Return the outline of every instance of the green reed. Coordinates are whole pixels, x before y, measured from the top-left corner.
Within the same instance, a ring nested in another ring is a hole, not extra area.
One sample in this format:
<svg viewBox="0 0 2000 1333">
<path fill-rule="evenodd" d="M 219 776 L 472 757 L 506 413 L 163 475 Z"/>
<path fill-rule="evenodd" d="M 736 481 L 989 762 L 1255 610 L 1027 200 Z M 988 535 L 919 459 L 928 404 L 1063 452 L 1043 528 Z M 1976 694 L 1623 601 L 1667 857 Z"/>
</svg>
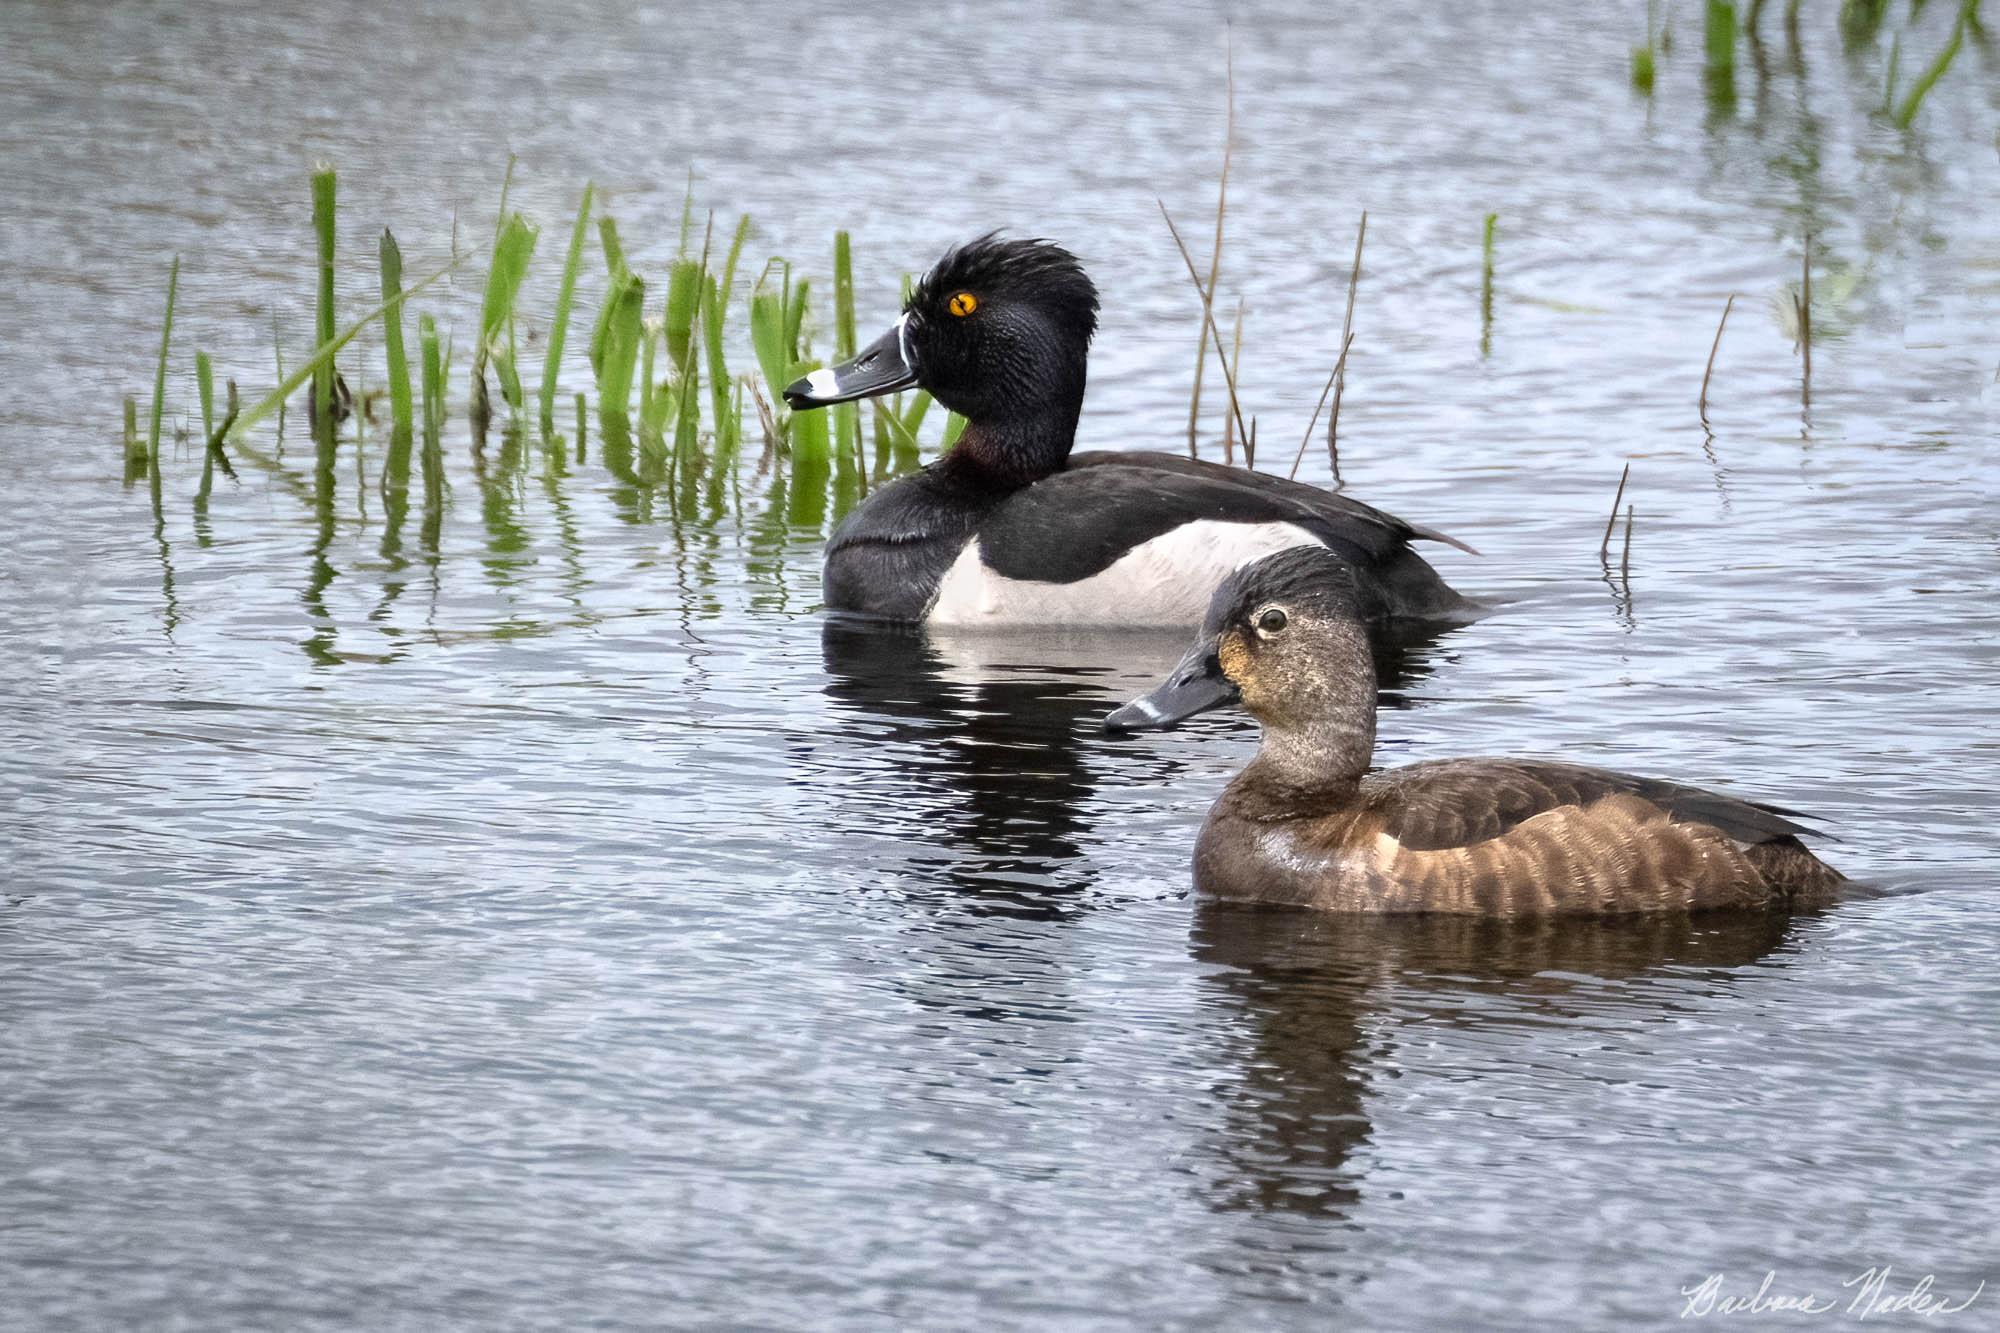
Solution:
<svg viewBox="0 0 2000 1333">
<path fill-rule="evenodd" d="M 270 413 L 281 408 L 290 396 L 309 380 L 323 373 L 330 374 L 335 355 L 369 324 L 401 306 L 409 298 L 427 289 L 453 271 L 461 261 L 455 259 L 365 314 L 321 344 L 314 354 L 284 377 L 277 388 L 240 414 L 234 424 L 222 437 L 227 440 L 238 440 Z M 330 413 L 321 419 L 331 429 Z"/>
<path fill-rule="evenodd" d="M 204 442 L 213 437 L 214 430 L 213 419 L 214 392 L 212 364 L 208 352 L 199 349 L 196 354 L 196 368 L 197 388 L 202 424 L 202 438 Z"/>
<path fill-rule="evenodd" d="M 569 320 L 587 232 L 594 186 L 586 182 L 574 225 L 557 296 L 544 363 L 539 399 L 541 429 L 545 438 L 554 435 L 554 402 Z"/>
<path fill-rule="evenodd" d="M 441 435 L 445 414 L 445 381 L 446 361 L 442 354 L 436 324 L 432 316 L 424 313 L 418 321 L 420 356 L 422 371 L 423 451 L 426 482 L 430 486 L 432 459 L 441 456 Z"/>
<path fill-rule="evenodd" d="M 841 229 L 834 236 L 834 266 L 835 360 L 847 361 L 858 351 L 855 316 L 850 233 Z M 859 405 L 855 403 L 839 404 L 833 410 L 836 443 L 842 454 L 859 453 L 860 445 Z"/>
<path fill-rule="evenodd" d="M 740 436 L 740 409 L 731 410 L 731 381 L 726 366 L 724 344 L 725 307 L 723 294 L 724 284 L 705 274 L 701 318 L 708 369 L 712 420 L 719 454 L 733 449 Z"/>
<path fill-rule="evenodd" d="M 601 420 L 615 416 L 622 421 L 629 412 L 633 374 L 644 335 L 644 282 L 622 267 L 614 276 L 604 302 L 603 335 L 593 359 L 598 365 L 599 416 Z"/>
<path fill-rule="evenodd" d="M 669 362 L 677 370 L 687 364 L 690 358 L 701 293 L 703 266 L 700 260 L 683 256 L 670 266 L 665 310 L 664 335 Z"/>
<path fill-rule="evenodd" d="M 1487 213 L 1483 219 L 1482 242 L 1481 294 L 1480 299 L 1482 330 L 1480 348 L 1482 357 L 1490 355 L 1493 308 L 1495 240 L 1498 213 Z"/>
<path fill-rule="evenodd" d="M 1894 109 L 1893 118 L 1899 127 L 1906 130 L 1911 127 L 1926 97 L 1955 60 L 1963 46 L 1968 25 L 1977 22 L 1977 0 L 1963 0 L 1948 42 Z"/>
<path fill-rule="evenodd" d="M 402 310 L 402 263 L 400 250 L 391 230 L 384 228 L 378 250 L 381 295 L 384 306 L 384 339 L 392 417 L 392 445 L 399 440 L 407 447 L 414 434 L 413 394 L 403 335 Z"/>
<path fill-rule="evenodd" d="M 315 345 L 323 349 L 333 342 L 336 319 L 334 301 L 335 257 L 336 173 L 331 166 L 322 164 L 311 176 L 311 191 L 318 260 L 315 314 Z M 330 438 L 332 433 L 335 372 L 332 357 L 328 356 L 322 363 L 316 360 L 312 375 L 312 409 L 317 431 Z"/>
<path fill-rule="evenodd" d="M 507 216 L 496 233 L 482 307 L 478 339 L 473 350 L 471 381 L 475 418 L 489 418 L 484 371 L 490 362 L 500 382 L 504 400 L 516 415 L 523 410 L 523 393 L 516 367 L 511 330 L 515 302 L 540 233 L 518 212 Z"/>
<path fill-rule="evenodd" d="M 680 252 L 652 275 L 634 271 L 617 224 L 588 183 L 581 194 L 557 277 L 537 400 L 545 460 L 558 476 L 569 467 L 568 442 L 555 436 L 555 394 L 576 301 L 592 299 L 581 271 L 585 237 L 595 219 L 606 271 L 589 338 L 593 391 L 576 395 L 575 463 L 584 462 L 591 405 L 605 423 L 599 454 L 622 486 L 620 509 L 643 522 L 656 512 L 651 490 L 667 485 L 674 513 L 695 518 L 743 506 L 742 492 L 731 484 L 749 411 L 762 421 L 769 446 L 758 468 L 779 467 L 773 501 L 796 520 L 853 502 L 884 476 L 916 465 L 936 437 L 930 396 L 920 391 L 872 403 L 876 450 L 872 467 L 862 457 L 861 408 L 793 413 L 783 403 L 784 386 L 823 364 L 813 345 L 822 335 L 834 356 L 851 357 L 858 345 L 854 236 L 840 231 L 833 246 L 833 310 L 822 327 L 810 302 L 814 282 L 781 257 L 765 262 L 755 283 L 738 284 L 752 220 L 741 216 L 719 237 L 712 217 L 702 233 L 690 198 L 683 210 Z M 335 361 L 372 321 L 383 320 L 382 387 L 391 417 L 379 473 L 370 477 L 363 449 L 354 450 L 357 485 L 381 492 L 395 536 L 384 547 L 400 549 L 402 516 L 418 462 L 429 500 L 424 541 L 433 543 L 447 487 L 444 454 L 454 347 L 442 311 L 422 309 L 428 289 L 465 264 L 487 259 L 476 331 L 471 338 L 468 415 L 477 449 L 490 416 L 488 368 L 518 422 L 526 412 L 515 334 L 538 249 L 537 226 L 503 199 L 492 245 L 473 254 L 454 244 L 450 263 L 411 281 L 395 233 L 381 229 L 370 286 L 379 286 L 381 303 L 341 326 L 335 316 L 337 175 L 323 164 L 310 177 L 316 258 L 312 348 L 288 353 L 272 320 L 275 387 L 240 404 L 232 381 L 229 412 L 223 414 L 212 357 L 198 351 L 194 369 L 205 452 L 199 498 L 203 531 L 213 470 L 229 471 L 232 451 L 308 503 L 325 539 L 332 516 L 335 446 L 345 433 L 359 446 L 371 395 L 363 393 L 351 418 Z M 125 445 L 133 473 L 156 460 L 166 411 L 164 373 L 179 303 L 176 259 L 154 386 L 151 431 L 140 436 L 137 399 L 126 402 Z M 303 385 L 307 387 L 316 445 L 308 476 L 283 458 L 282 414 Z M 526 439 L 511 433 L 483 464 L 482 496 L 489 507 L 523 462 Z M 274 413 L 279 419 L 279 452 L 258 450 L 253 433 Z M 953 441 L 964 423 L 949 417 L 942 433 Z M 415 335 L 405 327 L 404 307 L 417 307 Z M 632 420 L 635 378 L 640 386 L 636 432 Z M 738 299 L 748 319 L 731 320 Z M 365 367 L 341 366 L 352 381 Z M 648 309 L 649 288 L 665 297 Z"/>
<path fill-rule="evenodd" d="M 156 472 L 158 468 L 160 432 L 163 417 L 166 373 L 177 294 L 180 257 L 176 255 L 171 264 L 151 408 L 147 448 L 148 463 Z"/>
</svg>

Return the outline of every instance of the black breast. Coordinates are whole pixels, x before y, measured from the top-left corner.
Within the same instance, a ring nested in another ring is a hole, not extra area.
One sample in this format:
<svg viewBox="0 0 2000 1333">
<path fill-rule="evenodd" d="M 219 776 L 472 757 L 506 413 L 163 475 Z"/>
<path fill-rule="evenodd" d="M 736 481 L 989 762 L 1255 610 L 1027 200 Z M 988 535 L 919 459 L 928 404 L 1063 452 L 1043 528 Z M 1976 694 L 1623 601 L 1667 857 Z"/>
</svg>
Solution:
<svg viewBox="0 0 2000 1333">
<path fill-rule="evenodd" d="M 918 620 L 923 616 L 944 574 L 970 539 L 993 502 L 942 481 L 930 468 L 895 481 L 858 506 L 840 523 L 827 543 L 824 570 L 824 597 L 826 608 L 898 620 Z"/>
</svg>

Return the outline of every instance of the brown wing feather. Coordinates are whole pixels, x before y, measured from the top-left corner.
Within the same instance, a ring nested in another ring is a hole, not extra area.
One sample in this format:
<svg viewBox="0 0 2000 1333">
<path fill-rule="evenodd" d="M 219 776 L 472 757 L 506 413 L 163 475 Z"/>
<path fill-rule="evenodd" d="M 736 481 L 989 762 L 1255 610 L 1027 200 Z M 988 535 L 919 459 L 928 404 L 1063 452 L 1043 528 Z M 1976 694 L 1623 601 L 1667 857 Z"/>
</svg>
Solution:
<svg viewBox="0 0 2000 1333">
<path fill-rule="evenodd" d="M 1570 764 L 1481 758 L 1415 764 L 1373 776 L 1364 784 L 1364 800 L 1383 817 L 1385 831 L 1410 850 L 1440 850 L 1496 838 L 1539 814 L 1567 807 L 1583 807 L 1613 795 L 1629 795 L 1650 803 L 1678 822 L 1709 826 L 1741 845 L 1768 843 L 1815 831 L 1788 818 L 1791 812 L 1676 783 Z"/>
<path fill-rule="evenodd" d="M 1435 850 L 1383 847 L 1378 868 L 1382 910 L 1418 910 L 1508 917 L 1568 913 L 1656 912 L 1768 906 L 1781 899 L 1782 886 L 1770 883 L 1745 850 L 1709 825 L 1676 821 L 1650 802 L 1626 793 L 1614 793 L 1582 805 L 1564 804 L 1527 818 L 1497 836 L 1463 846 Z"/>
</svg>

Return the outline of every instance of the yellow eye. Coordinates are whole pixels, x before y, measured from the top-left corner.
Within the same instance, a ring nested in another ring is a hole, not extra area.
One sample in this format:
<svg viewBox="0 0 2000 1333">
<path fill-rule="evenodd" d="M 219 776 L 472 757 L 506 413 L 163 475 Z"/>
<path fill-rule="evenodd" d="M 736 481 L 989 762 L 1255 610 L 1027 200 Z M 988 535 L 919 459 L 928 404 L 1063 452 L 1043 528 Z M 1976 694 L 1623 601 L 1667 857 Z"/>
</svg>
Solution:
<svg viewBox="0 0 2000 1333">
<path fill-rule="evenodd" d="M 977 299 L 969 292 L 962 291 L 952 296 L 948 303 L 948 308 L 953 315 L 961 317 L 971 314 L 977 307 Z"/>
</svg>

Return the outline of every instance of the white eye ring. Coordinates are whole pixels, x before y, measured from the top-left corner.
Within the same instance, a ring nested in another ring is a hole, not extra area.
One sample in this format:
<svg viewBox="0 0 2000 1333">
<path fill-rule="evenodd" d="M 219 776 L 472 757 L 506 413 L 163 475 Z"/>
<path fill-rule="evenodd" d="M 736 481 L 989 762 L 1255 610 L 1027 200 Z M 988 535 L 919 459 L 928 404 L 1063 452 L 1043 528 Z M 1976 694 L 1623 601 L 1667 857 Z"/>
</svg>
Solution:
<svg viewBox="0 0 2000 1333">
<path fill-rule="evenodd" d="M 1284 609 L 1274 604 L 1260 609 L 1253 618 L 1256 631 L 1261 638 L 1269 638 L 1285 629 L 1288 623 L 1288 616 Z"/>
</svg>

